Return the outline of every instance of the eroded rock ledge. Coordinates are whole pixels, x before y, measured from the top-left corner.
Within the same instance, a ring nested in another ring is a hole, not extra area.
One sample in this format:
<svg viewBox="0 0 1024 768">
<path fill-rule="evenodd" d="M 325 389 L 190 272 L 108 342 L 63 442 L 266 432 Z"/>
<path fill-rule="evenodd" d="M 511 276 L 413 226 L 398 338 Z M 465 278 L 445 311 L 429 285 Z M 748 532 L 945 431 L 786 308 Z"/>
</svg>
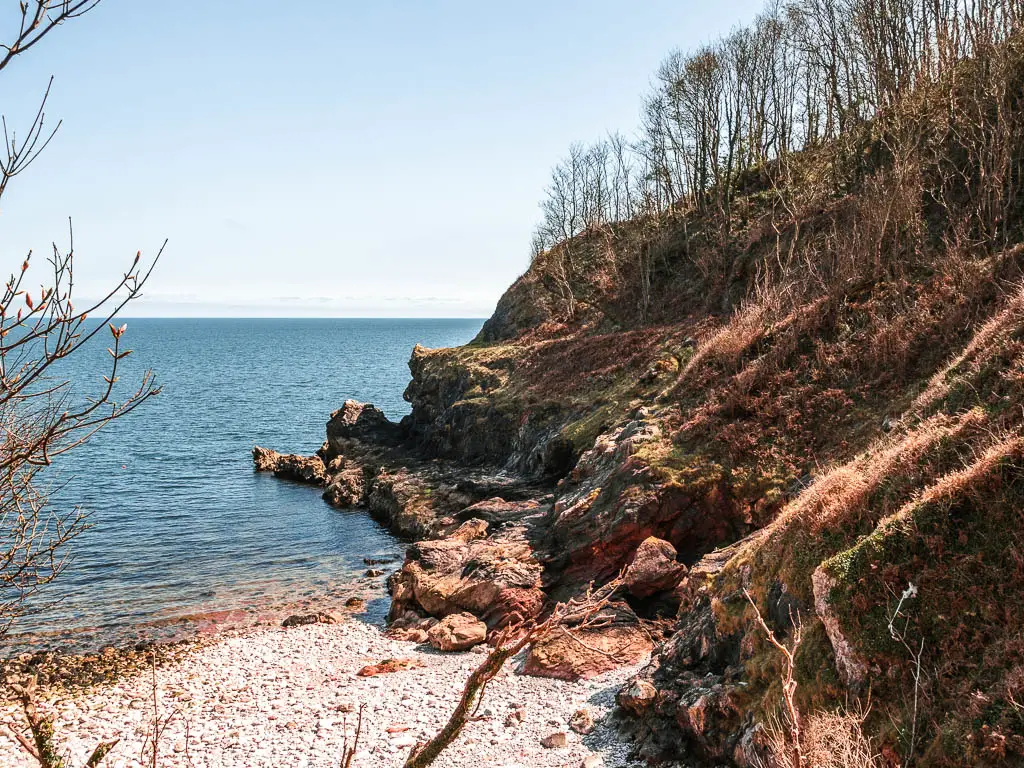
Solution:
<svg viewBox="0 0 1024 768">
<path fill-rule="evenodd" d="M 398 535 L 413 539 L 401 568 L 388 579 L 393 600 L 389 619 L 395 632 L 411 639 L 425 639 L 441 619 L 471 616 L 483 623 L 488 640 L 508 624 L 543 616 L 555 601 L 579 594 L 593 582 L 609 578 L 631 563 L 629 585 L 597 621 L 583 628 L 567 627 L 532 650 L 524 669 L 525 673 L 567 679 L 585 678 L 647 658 L 659 634 L 657 617 L 675 609 L 673 591 L 686 571 L 672 544 L 655 536 L 666 532 L 665 519 L 652 527 L 639 518 L 637 508 L 603 504 L 602 487 L 624 472 L 631 476 L 643 468 L 630 460 L 638 446 L 659 436 L 658 429 L 646 421 L 643 414 L 608 435 L 582 457 L 572 475 L 558 481 L 512 473 L 505 467 L 471 466 L 449 459 L 426 457 L 409 419 L 398 425 L 373 406 L 349 400 L 329 418 L 326 441 L 314 457 L 297 457 L 254 448 L 255 469 L 324 487 L 323 498 L 335 507 L 363 507 Z M 582 526 L 579 514 L 592 508 L 599 511 Z"/>
</svg>

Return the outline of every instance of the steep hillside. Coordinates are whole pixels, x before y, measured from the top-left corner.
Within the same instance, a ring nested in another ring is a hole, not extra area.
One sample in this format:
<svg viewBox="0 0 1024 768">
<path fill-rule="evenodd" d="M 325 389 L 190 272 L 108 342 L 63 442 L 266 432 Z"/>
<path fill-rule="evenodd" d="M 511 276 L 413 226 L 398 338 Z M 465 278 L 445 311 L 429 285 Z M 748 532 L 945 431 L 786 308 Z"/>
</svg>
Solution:
<svg viewBox="0 0 1024 768">
<path fill-rule="evenodd" d="M 543 571 L 536 584 L 549 599 L 571 595 L 589 580 L 606 581 L 632 562 L 649 536 L 669 542 L 689 574 L 647 595 L 627 594 L 628 607 L 643 619 L 675 616 L 653 662 L 621 698 L 642 753 L 654 760 L 695 756 L 748 764 L 769 747 L 782 702 L 783 656 L 770 644 L 745 590 L 783 644 L 800 625 L 795 697 L 806 731 L 837 710 L 864 713 L 863 727 L 889 764 L 1002 764 L 1024 760 L 1024 626 L 1017 610 L 1024 581 L 1024 389 L 1024 251 L 1021 247 L 1021 42 L 1013 41 L 986 63 L 965 62 L 954 77 L 924 88 L 838 141 L 786 159 L 788 186 L 780 193 L 773 168 L 746 174 L 729 215 L 685 208 L 590 230 L 542 253 L 507 292 L 473 344 L 455 350 L 416 350 L 411 363 L 412 440 L 433 455 L 556 483 L 549 508 L 526 536 Z M 981 146 L 1003 140 L 1006 172 L 993 180 Z M 971 135 L 957 104 L 989 110 Z"/>
<path fill-rule="evenodd" d="M 363 505 L 394 529 L 417 540 L 390 584 L 392 631 L 419 638 L 432 618 L 468 611 L 485 621 L 492 639 L 504 626 L 545 616 L 554 605 L 624 574 L 623 584 L 597 622 L 574 625 L 532 647 L 524 668 L 528 673 L 575 678 L 639 660 L 653 650 L 653 661 L 619 696 L 624 723 L 645 758 L 753 765 L 996 765 L 1024 763 L 1024 623 L 1016 609 L 1024 593 L 1024 40 L 1012 36 L 949 65 L 835 136 L 748 166 L 714 187 L 643 215 L 593 226 L 538 251 L 527 272 L 510 287 L 475 341 L 459 349 L 414 350 L 407 396 L 413 413 L 396 426 L 374 408 L 351 402 L 333 414 L 319 458 L 271 457 L 275 472 L 314 476 L 335 505 Z"/>
</svg>

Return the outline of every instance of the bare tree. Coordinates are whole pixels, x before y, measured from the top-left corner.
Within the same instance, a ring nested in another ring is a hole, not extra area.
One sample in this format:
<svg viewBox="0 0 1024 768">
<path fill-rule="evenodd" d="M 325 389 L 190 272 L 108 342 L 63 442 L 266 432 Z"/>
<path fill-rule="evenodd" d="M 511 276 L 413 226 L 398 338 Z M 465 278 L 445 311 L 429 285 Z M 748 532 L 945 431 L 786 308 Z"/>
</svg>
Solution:
<svg viewBox="0 0 1024 768">
<path fill-rule="evenodd" d="M 12 728 L 11 733 L 22 749 L 36 761 L 41 768 L 65 768 L 66 764 L 61 755 L 61 750 L 55 739 L 53 717 L 41 714 L 35 701 L 37 686 L 37 679 L 32 674 L 24 674 L 14 679 L 8 679 L 8 685 L 18 701 L 28 727 L 28 736 Z M 82 768 L 97 768 L 119 741 L 115 740 L 98 743 L 84 763 Z"/>
<path fill-rule="evenodd" d="M 843 192 L 847 181 L 840 169 L 841 150 L 832 153 L 833 178 L 817 180 L 820 190 L 795 177 L 791 161 L 797 151 L 851 134 L 858 123 L 879 119 L 888 156 L 906 163 L 930 163 L 938 181 L 933 197 L 944 206 L 960 240 L 976 243 L 1005 243 L 1008 227 L 1019 219 L 1014 179 L 1019 174 L 1014 151 L 1021 127 L 1003 48 L 1024 20 L 1024 2 L 1017 0 L 771 0 L 751 24 L 692 52 L 673 51 L 661 62 L 642 105 L 638 140 L 627 145 L 618 133 L 589 147 L 574 143 L 567 158 L 555 167 L 544 199 L 534 252 L 556 254 L 551 271 L 563 296 L 571 296 L 573 279 L 579 274 L 571 241 L 582 232 L 640 214 L 657 216 L 679 210 L 708 214 L 723 240 L 729 235 L 735 181 L 739 175 L 756 166 L 767 179 L 772 207 L 770 223 L 779 232 L 779 268 L 793 259 L 805 202 L 822 192 Z M 930 121 L 901 121 L 897 107 L 917 85 L 957 79 L 956 64 L 968 57 L 981 57 L 973 90 L 964 91 Z M 965 157 L 980 158 L 980 168 L 922 155 L 920 148 L 938 152 L 950 138 L 961 145 Z"/>
<path fill-rule="evenodd" d="M 149 371 L 125 394 L 118 385 L 120 363 L 130 352 L 124 345 L 125 326 L 112 323 L 119 312 L 140 293 L 160 255 L 145 265 L 139 252 L 106 295 L 77 307 L 73 302 L 75 251 L 71 227 L 66 251 L 54 244 L 40 283 L 34 283 L 33 255 L 30 251 L 0 290 L 0 640 L 13 621 L 29 609 L 30 600 L 42 587 L 56 579 L 66 563 L 67 544 L 88 527 L 82 510 L 56 511 L 49 505 L 48 490 L 40 475 L 58 456 L 79 446 L 108 423 L 127 414 L 159 391 Z M 19 4 L 21 23 L 12 41 L 1 47 L 0 70 L 39 42 L 56 27 L 93 9 L 99 1 L 66 2 L 43 1 Z M 0 154 L 0 197 L 8 191 L 9 182 L 32 164 L 57 130 L 47 128 L 45 109 L 49 86 L 37 111 L 20 140 L 3 119 L 5 149 Z M 79 389 L 61 375 L 63 361 L 101 334 L 110 334 L 109 365 L 98 373 L 91 392 Z"/>
</svg>

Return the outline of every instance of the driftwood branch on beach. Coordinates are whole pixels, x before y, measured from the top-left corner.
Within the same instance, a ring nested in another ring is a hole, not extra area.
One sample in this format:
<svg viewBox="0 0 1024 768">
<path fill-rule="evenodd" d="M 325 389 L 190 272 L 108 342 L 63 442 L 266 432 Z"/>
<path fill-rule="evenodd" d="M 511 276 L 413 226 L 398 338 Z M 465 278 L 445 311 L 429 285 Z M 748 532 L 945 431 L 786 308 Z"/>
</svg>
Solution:
<svg viewBox="0 0 1024 768">
<path fill-rule="evenodd" d="M 457 738 L 466 724 L 475 718 L 488 684 L 499 674 L 506 662 L 530 646 L 571 621 L 576 628 L 585 627 L 606 607 L 623 580 L 620 576 L 596 590 L 589 590 L 581 597 L 557 604 L 545 620 L 511 626 L 499 632 L 492 641 L 494 646 L 483 661 L 470 675 L 466 682 L 461 697 L 448 721 L 430 741 L 414 746 L 403 768 L 426 768 Z"/>
</svg>

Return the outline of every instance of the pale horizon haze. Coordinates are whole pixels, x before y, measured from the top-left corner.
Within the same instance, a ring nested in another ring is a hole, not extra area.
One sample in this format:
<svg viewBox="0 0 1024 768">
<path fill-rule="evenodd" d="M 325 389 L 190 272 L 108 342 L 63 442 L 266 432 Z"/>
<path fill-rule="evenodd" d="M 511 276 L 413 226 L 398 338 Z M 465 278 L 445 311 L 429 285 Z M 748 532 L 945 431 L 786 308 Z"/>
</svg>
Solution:
<svg viewBox="0 0 1024 768">
<path fill-rule="evenodd" d="M 166 237 L 170 243 L 144 295 L 125 316 L 414 317 L 481 317 L 489 315 L 502 292 L 528 265 L 529 242 L 550 170 L 573 141 L 590 141 L 616 129 L 632 136 L 637 126 L 641 99 L 659 63 L 673 48 L 690 49 L 752 19 L 763 3 L 733 0 L 713 4 L 654 0 L 623 5 L 602 0 L 503 4 L 474 2 L 282 3 L 162 3 L 104 0 L 92 13 L 67 23 L 0 73 L 0 104 L 10 129 L 28 125 L 51 75 L 54 79 L 46 124 L 64 123 L 48 149 L 23 175 L 13 179 L 0 205 L 1 272 L 14 270 L 32 248 L 38 285 L 47 279 L 44 261 L 53 241 L 66 247 L 68 217 L 74 219 L 77 294 L 83 302 L 116 279 L 139 249 L 150 258 Z M 12 40 L 18 20 L 0 16 L 2 39 Z"/>
</svg>

